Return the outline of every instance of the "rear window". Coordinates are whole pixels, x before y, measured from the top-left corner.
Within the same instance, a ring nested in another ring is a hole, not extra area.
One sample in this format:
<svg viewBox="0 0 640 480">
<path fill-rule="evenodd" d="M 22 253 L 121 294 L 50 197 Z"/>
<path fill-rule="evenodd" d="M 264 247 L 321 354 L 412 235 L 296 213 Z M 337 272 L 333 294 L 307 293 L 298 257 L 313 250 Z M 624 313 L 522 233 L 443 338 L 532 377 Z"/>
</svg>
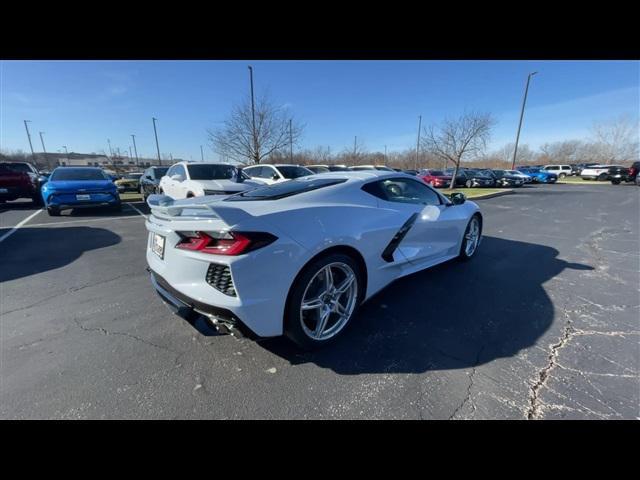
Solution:
<svg viewBox="0 0 640 480">
<path fill-rule="evenodd" d="M 32 171 L 29 165 L 21 163 L 0 163 L 0 173 L 31 173 Z"/>
<path fill-rule="evenodd" d="M 234 195 L 227 198 L 223 201 L 247 201 L 270 200 L 275 200 L 326 187 L 346 182 L 347 179 L 321 178 L 310 180 L 293 180 L 268 186 L 261 187 Z"/>
<path fill-rule="evenodd" d="M 95 180 L 106 180 L 108 179 L 104 173 L 100 170 L 92 169 L 74 169 L 62 168 L 60 169 L 56 169 L 52 174 L 50 178 L 51 181 L 79 181 L 88 180 L 86 181 Z"/>
</svg>

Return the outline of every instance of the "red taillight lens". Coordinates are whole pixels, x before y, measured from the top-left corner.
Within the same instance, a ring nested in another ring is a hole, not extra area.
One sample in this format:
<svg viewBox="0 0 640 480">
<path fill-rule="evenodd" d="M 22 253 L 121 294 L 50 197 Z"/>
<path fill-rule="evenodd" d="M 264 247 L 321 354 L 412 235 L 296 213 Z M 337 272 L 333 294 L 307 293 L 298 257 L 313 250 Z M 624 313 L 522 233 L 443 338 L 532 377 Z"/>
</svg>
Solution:
<svg viewBox="0 0 640 480">
<path fill-rule="evenodd" d="M 176 248 L 212 254 L 233 256 L 242 254 L 263 247 L 275 241 L 278 238 L 268 233 L 256 232 L 241 233 L 237 232 L 205 232 L 197 231 L 195 232 L 176 232 L 182 237 L 181 241 L 176 244 Z"/>
</svg>

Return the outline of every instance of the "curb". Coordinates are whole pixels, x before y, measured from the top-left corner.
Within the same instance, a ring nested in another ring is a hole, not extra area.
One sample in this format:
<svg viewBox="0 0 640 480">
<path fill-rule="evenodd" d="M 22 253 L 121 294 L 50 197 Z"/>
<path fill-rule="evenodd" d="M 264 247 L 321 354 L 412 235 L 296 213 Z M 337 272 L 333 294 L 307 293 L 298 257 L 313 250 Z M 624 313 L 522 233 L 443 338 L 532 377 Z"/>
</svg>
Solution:
<svg viewBox="0 0 640 480">
<path fill-rule="evenodd" d="M 493 198 L 516 193 L 514 189 L 506 189 L 506 190 L 489 194 L 482 195 L 471 197 L 467 197 L 467 200 L 473 201 Z"/>
</svg>

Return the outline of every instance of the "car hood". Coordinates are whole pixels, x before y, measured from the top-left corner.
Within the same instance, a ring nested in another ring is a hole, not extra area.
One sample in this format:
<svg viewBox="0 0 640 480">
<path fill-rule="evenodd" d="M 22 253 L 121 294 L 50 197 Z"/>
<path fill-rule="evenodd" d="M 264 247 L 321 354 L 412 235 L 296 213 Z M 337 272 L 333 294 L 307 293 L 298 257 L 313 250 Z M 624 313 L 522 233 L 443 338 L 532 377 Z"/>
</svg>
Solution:
<svg viewBox="0 0 640 480">
<path fill-rule="evenodd" d="M 240 183 L 238 183 L 232 180 L 223 179 L 221 180 L 194 180 L 197 184 L 201 185 L 204 190 L 216 190 L 228 192 L 240 192 L 252 189 L 264 184 L 250 180 L 246 180 Z"/>
<path fill-rule="evenodd" d="M 98 180 L 94 181 L 78 180 L 68 180 L 64 181 L 48 181 L 45 185 L 48 189 L 52 189 L 60 191 L 68 191 L 72 192 L 80 190 L 102 190 L 113 189 L 114 183 L 110 180 Z"/>
</svg>

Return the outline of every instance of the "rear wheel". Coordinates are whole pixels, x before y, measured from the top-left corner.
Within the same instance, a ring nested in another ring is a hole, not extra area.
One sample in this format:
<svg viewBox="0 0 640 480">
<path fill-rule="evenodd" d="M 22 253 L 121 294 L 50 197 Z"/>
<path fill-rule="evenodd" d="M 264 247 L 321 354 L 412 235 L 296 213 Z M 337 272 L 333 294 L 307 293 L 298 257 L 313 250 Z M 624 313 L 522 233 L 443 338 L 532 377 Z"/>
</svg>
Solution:
<svg viewBox="0 0 640 480">
<path fill-rule="evenodd" d="M 471 180 L 467 180 L 465 184 L 466 187 L 471 189 L 473 184 Z"/>
<path fill-rule="evenodd" d="M 599 175 L 596 180 L 599 181 L 605 181 L 607 178 L 607 174 L 605 173 L 603 173 Z"/>
<path fill-rule="evenodd" d="M 346 254 L 336 253 L 320 258 L 303 269 L 294 282 L 290 293 L 285 316 L 285 334 L 299 346 L 306 350 L 315 349 L 332 343 L 346 327 L 351 319 L 364 294 L 362 274 L 356 261 Z"/>
<path fill-rule="evenodd" d="M 122 210 L 122 204 L 123 203 L 119 202 L 118 203 L 112 206 L 111 207 L 111 211 L 116 212 L 121 212 Z"/>
<path fill-rule="evenodd" d="M 564 173 L 560 173 L 559 176 L 560 179 L 564 179 L 566 176 L 566 174 Z"/>
<path fill-rule="evenodd" d="M 612 179 L 611 182 L 613 185 L 617 185 L 621 183 L 621 180 L 619 179 Z"/>
<path fill-rule="evenodd" d="M 36 193 L 32 198 L 33 203 L 37 206 L 41 206 L 43 205 L 43 201 L 42 196 L 38 193 Z"/>
<path fill-rule="evenodd" d="M 468 260 L 472 258 L 476 251 L 481 239 L 481 221 L 479 215 L 475 214 L 470 220 L 465 231 L 459 255 L 462 260 Z"/>
</svg>

